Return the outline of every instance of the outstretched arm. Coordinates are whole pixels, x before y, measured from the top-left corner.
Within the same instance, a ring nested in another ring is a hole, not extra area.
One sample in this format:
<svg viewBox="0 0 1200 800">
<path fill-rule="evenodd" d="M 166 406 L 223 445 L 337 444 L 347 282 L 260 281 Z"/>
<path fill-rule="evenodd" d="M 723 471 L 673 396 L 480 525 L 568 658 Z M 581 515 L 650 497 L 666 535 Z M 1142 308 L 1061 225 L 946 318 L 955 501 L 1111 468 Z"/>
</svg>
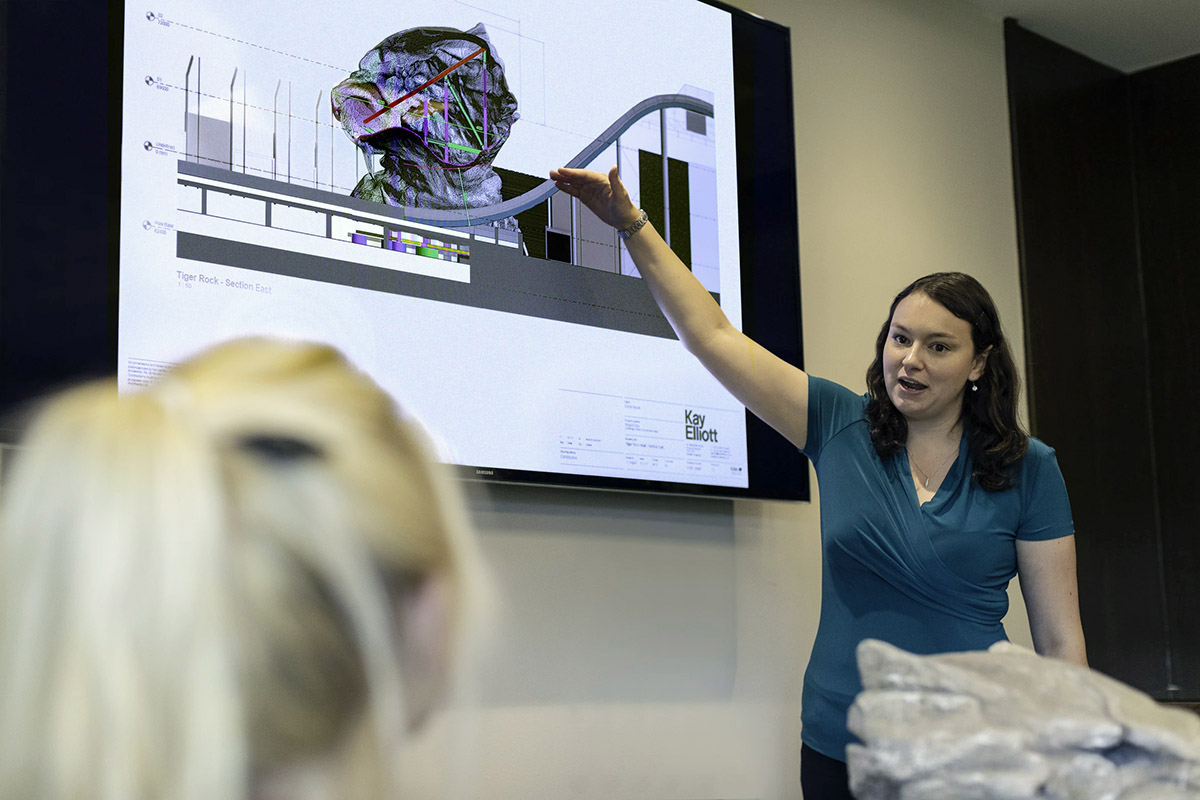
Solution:
<svg viewBox="0 0 1200 800">
<path fill-rule="evenodd" d="M 655 300 L 684 346 L 744 405 L 799 448 L 806 443 L 807 429 L 808 375 L 763 348 L 733 327 L 715 300 L 673 252 L 650 223 L 626 240 L 626 247 Z M 594 171 L 562 168 L 549 172 L 558 189 L 578 198 L 604 222 L 621 230 L 638 221 L 641 212 L 633 205 L 614 165 L 607 175 Z"/>
</svg>

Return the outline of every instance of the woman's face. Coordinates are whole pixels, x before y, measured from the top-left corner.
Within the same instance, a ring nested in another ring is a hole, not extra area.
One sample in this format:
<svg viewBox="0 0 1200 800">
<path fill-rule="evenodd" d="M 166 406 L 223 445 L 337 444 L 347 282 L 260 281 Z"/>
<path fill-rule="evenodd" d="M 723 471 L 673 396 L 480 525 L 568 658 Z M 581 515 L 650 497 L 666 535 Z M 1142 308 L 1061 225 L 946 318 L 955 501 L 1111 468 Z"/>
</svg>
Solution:
<svg viewBox="0 0 1200 800">
<path fill-rule="evenodd" d="M 915 292 L 898 303 L 892 318 L 883 351 L 883 374 L 886 391 L 894 406 L 910 421 L 927 421 L 956 420 L 961 412 L 962 394 L 968 381 L 975 381 L 983 374 L 986 355 L 976 355 L 969 324 L 923 293 Z"/>
</svg>

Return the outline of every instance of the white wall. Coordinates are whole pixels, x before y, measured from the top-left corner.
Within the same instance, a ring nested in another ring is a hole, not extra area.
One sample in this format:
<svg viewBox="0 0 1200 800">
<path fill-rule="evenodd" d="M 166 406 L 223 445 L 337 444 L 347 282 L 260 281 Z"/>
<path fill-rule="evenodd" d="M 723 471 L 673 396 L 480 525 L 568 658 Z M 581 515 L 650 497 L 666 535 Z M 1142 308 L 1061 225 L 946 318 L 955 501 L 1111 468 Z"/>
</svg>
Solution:
<svg viewBox="0 0 1200 800">
<path fill-rule="evenodd" d="M 799 700 L 801 680 L 816 627 L 820 586 L 818 504 L 698 500 L 495 486 L 481 491 L 473 505 L 507 605 L 505 624 L 480 679 L 480 715 L 470 728 L 474 744 L 458 751 L 478 763 L 467 781 L 469 796 L 529 800 L 572 798 L 798 798 Z M 805 356 L 808 370 L 861 390 L 875 335 L 894 293 L 917 276 L 943 269 L 970 271 L 992 291 L 1018 355 L 1023 347 L 1001 22 L 970 5 L 939 0 L 742 0 L 738 5 L 790 27 L 793 47 Z M 422 746 L 420 759 L 441 760 L 449 727 L 444 722 Z M 1012 639 L 1029 644 L 1028 628 L 1018 596 L 1008 623 Z"/>
</svg>

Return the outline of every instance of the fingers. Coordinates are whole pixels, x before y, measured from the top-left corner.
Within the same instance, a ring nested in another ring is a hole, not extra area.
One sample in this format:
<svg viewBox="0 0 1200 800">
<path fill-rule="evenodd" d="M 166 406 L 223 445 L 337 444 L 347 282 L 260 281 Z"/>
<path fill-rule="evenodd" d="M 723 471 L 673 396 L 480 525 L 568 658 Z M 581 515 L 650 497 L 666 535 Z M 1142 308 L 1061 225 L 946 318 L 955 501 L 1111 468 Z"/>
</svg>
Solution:
<svg viewBox="0 0 1200 800">
<path fill-rule="evenodd" d="M 577 197 L 580 195 L 579 187 L 568 183 L 564 183 L 556 182 L 554 187 L 558 190 L 569 195 Z"/>
<path fill-rule="evenodd" d="M 565 169 L 552 169 L 549 174 L 550 179 L 554 181 L 556 189 L 575 196 L 578 192 L 578 188 L 572 182 L 567 170 Z"/>
<path fill-rule="evenodd" d="M 619 177 L 619 170 L 617 165 L 613 165 L 608 172 L 608 181 L 611 187 L 613 197 L 619 200 L 628 200 L 629 196 L 627 191 Z"/>
<path fill-rule="evenodd" d="M 577 197 L 581 191 L 588 187 L 592 187 L 606 183 L 605 176 L 601 173 L 589 170 L 564 167 L 550 170 L 549 178 L 555 182 L 556 188 Z"/>
<path fill-rule="evenodd" d="M 554 178 L 556 174 L 567 180 L 580 180 L 592 175 L 600 175 L 591 170 L 576 168 L 562 167 L 560 168 L 551 170 L 551 177 Z"/>
<path fill-rule="evenodd" d="M 564 168 L 552 169 L 549 174 L 550 179 L 554 182 L 557 189 L 571 195 L 578 195 L 578 186 L 572 182 L 572 176 L 568 173 L 575 173 L 580 171 Z"/>
</svg>

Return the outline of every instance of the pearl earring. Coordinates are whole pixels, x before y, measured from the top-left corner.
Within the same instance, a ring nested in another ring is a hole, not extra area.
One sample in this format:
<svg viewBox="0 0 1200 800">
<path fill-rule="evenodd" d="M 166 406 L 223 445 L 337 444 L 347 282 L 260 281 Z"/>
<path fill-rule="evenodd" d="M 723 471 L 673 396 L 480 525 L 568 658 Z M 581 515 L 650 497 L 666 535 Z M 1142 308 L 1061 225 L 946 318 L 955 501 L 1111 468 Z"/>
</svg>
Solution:
<svg viewBox="0 0 1200 800">
<path fill-rule="evenodd" d="M 978 385 L 976 382 L 972 382 L 972 391 L 974 392 L 978 391 Z"/>
</svg>

